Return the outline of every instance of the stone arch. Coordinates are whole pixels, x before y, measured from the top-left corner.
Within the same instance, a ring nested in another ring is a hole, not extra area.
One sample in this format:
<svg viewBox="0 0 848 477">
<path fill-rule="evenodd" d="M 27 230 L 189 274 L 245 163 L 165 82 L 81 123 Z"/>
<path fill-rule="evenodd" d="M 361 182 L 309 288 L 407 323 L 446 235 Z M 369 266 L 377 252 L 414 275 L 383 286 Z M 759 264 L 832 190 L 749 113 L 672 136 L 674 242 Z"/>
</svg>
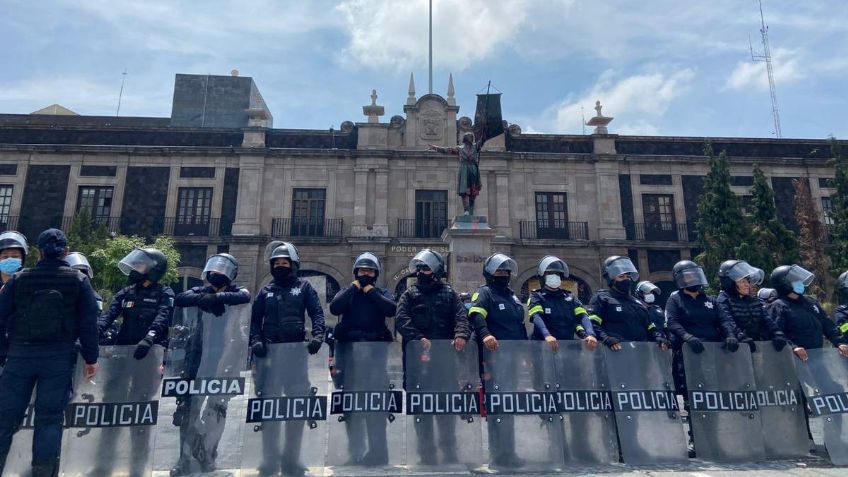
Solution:
<svg viewBox="0 0 848 477">
<path fill-rule="evenodd" d="M 569 277 L 564 282 L 564 287 L 573 293 L 575 292 L 579 300 L 584 303 L 588 303 L 594 290 L 584 278 L 580 274 L 576 273 L 572 270 Z M 529 292 L 533 289 L 541 287 L 535 272 L 522 281 L 518 281 L 521 287 L 516 289 L 516 293 L 523 302 L 526 302 L 529 297 Z"/>
<path fill-rule="evenodd" d="M 446 99 L 439 95 L 434 93 L 429 93 L 431 94 L 426 94 L 418 98 L 416 102 L 416 106 L 419 107 L 426 101 L 430 100 L 434 100 L 442 104 L 446 109 L 449 105 Z"/>
</svg>

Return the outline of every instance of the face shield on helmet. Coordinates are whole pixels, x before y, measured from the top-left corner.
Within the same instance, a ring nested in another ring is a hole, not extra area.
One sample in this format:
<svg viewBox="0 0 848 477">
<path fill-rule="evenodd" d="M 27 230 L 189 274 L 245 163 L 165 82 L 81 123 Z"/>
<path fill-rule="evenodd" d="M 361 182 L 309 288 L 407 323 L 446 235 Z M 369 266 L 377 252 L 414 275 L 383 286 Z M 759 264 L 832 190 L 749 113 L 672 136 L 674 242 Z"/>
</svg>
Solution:
<svg viewBox="0 0 848 477">
<path fill-rule="evenodd" d="M 212 272 L 226 276 L 231 281 L 235 280 L 238 272 L 238 265 L 232 260 L 234 259 L 221 255 L 215 255 L 207 260 L 206 264 L 202 273 L 201 278 L 205 281 L 209 273 Z"/>
<path fill-rule="evenodd" d="M 540 261 L 537 272 L 539 277 L 543 277 L 548 272 L 556 272 L 561 274 L 563 278 L 569 278 L 569 270 L 567 264 L 562 260 L 554 256 L 546 256 Z"/>
<path fill-rule="evenodd" d="M 761 288 L 757 293 L 758 299 L 765 301 L 769 303 L 773 301 L 778 298 L 778 294 L 776 290 L 772 288 Z"/>
<path fill-rule="evenodd" d="M 443 266 L 437 255 L 428 248 L 417 253 L 409 262 L 408 269 L 410 273 L 416 273 L 418 266 L 426 266 L 436 275 L 441 274 Z"/>
<path fill-rule="evenodd" d="M 506 270 L 510 272 L 510 274 L 514 275 L 518 269 L 517 264 L 513 259 L 501 253 L 497 253 L 488 258 L 484 266 L 484 272 L 490 275 L 494 275 L 497 270 Z"/>
<path fill-rule="evenodd" d="M 643 281 L 638 283 L 636 287 L 636 291 L 642 295 L 643 297 L 649 294 L 656 292 L 656 294 L 661 294 L 660 288 L 648 281 Z"/>
<path fill-rule="evenodd" d="M 638 280 L 639 274 L 636 268 L 632 262 L 628 257 L 620 257 L 605 265 L 605 271 L 610 280 L 612 280 L 616 277 L 622 274 L 627 274 L 632 281 Z"/>
<path fill-rule="evenodd" d="M 298 252 L 296 248 L 292 243 L 283 242 L 274 248 L 269 258 L 270 263 L 277 258 L 287 258 L 291 262 L 293 262 L 293 265 L 300 262 Z"/>
<path fill-rule="evenodd" d="M 373 254 L 369 252 L 361 253 L 354 262 L 353 269 L 353 273 L 355 277 L 356 273 L 356 270 L 360 268 L 371 269 L 375 271 L 379 275 L 381 271 L 380 263 L 378 258 Z"/>
<path fill-rule="evenodd" d="M 153 269 L 157 264 L 157 262 L 141 249 L 135 249 L 128 254 L 118 263 L 118 267 L 122 273 L 128 276 L 134 271 L 142 275 L 145 275 Z"/>
<path fill-rule="evenodd" d="M 747 279 L 751 284 L 758 285 L 762 283 L 764 276 L 763 270 L 753 267 L 745 261 L 739 261 L 731 267 L 725 272 L 727 277 L 731 280 L 735 282 L 741 279 Z"/>
<path fill-rule="evenodd" d="M 91 279 L 93 279 L 93 271 L 86 257 L 82 254 L 78 252 L 71 252 L 66 255 L 65 260 L 69 265 L 72 268 L 79 270 Z"/>
<path fill-rule="evenodd" d="M 784 278 L 785 282 L 789 284 L 793 284 L 797 282 L 801 282 L 806 287 L 810 285 L 813 281 L 815 279 L 815 275 L 809 271 L 798 265 L 792 265 Z"/>
<path fill-rule="evenodd" d="M 676 284 L 679 289 L 700 286 L 704 286 L 708 285 L 707 279 L 701 267 L 691 267 L 679 271 L 674 277 Z"/>
</svg>

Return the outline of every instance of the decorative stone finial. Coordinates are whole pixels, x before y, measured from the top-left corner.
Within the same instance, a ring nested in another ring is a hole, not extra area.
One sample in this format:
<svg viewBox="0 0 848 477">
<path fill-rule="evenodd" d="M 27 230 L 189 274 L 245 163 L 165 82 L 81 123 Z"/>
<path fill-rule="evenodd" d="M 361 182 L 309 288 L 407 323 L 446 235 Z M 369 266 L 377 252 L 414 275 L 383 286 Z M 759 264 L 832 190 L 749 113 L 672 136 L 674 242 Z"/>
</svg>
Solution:
<svg viewBox="0 0 848 477">
<path fill-rule="evenodd" d="M 607 125 L 615 118 L 611 117 L 607 117 L 603 116 L 602 111 L 602 106 L 599 100 L 595 104 L 596 116 L 592 117 L 586 124 L 590 126 L 595 126 L 594 134 L 608 134 Z"/>
<path fill-rule="evenodd" d="M 410 78 L 409 83 L 407 103 L 409 105 L 414 105 L 416 102 L 416 97 L 414 79 L 414 74 L 410 72 Z"/>
<path fill-rule="evenodd" d="M 371 98 L 371 104 L 363 107 L 363 114 L 367 116 L 368 120 L 368 123 L 379 123 L 379 117 L 384 115 L 384 107 L 376 104 L 377 96 L 376 89 L 372 89 Z"/>
<path fill-rule="evenodd" d="M 447 103 L 451 106 L 456 106 L 455 93 L 454 86 L 452 76 L 452 72 L 449 76 L 449 80 L 447 92 Z"/>
</svg>

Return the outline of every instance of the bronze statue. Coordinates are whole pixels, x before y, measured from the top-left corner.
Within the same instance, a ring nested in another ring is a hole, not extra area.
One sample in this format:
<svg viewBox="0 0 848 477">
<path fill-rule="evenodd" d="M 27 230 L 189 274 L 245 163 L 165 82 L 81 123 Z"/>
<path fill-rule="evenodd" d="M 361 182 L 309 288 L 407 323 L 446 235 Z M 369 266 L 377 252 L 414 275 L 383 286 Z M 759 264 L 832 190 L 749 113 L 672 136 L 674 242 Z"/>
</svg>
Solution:
<svg viewBox="0 0 848 477">
<path fill-rule="evenodd" d="M 461 146 L 455 147 L 443 147 L 431 144 L 429 146 L 430 149 L 441 153 L 450 153 L 458 156 L 460 161 L 458 175 L 457 193 L 461 196 L 465 216 L 473 216 L 475 200 L 482 188 L 482 184 L 479 169 L 479 156 L 482 142 L 475 142 L 473 133 L 466 133 L 463 137 Z"/>
</svg>

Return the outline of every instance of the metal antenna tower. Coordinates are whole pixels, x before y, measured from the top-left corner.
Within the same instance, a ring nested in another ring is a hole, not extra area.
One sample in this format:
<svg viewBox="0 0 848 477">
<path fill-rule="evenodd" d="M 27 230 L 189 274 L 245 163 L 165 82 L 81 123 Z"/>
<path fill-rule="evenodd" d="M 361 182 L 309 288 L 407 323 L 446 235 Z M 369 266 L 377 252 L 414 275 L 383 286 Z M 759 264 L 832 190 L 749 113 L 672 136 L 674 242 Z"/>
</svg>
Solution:
<svg viewBox="0 0 848 477">
<path fill-rule="evenodd" d="M 762 0 L 758 0 L 761 22 L 761 27 L 760 31 L 761 35 L 763 50 L 762 54 L 755 54 L 749 37 L 749 46 L 751 53 L 752 61 L 758 61 L 765 62 L 767 71 L 771 100 L 774 125 L 774 133 L 777 138 L 781 138 L 782 134 L 780 122 L 779 109 L 776 91 L 772 61 L 768 36 L 768 27 L 765 25 L 762 4 Z"/>
<path fill-rule="evenodd" d="M 117 106 L 116 117 L 119 116 L 120 109 L 122 97 L 122 93 L 124 88 L 125 80 L 127 73 L 126 68 L 125 70 L 122 74 L 122 81 L 119 93 L 118 103 Z"/>
</svg>

